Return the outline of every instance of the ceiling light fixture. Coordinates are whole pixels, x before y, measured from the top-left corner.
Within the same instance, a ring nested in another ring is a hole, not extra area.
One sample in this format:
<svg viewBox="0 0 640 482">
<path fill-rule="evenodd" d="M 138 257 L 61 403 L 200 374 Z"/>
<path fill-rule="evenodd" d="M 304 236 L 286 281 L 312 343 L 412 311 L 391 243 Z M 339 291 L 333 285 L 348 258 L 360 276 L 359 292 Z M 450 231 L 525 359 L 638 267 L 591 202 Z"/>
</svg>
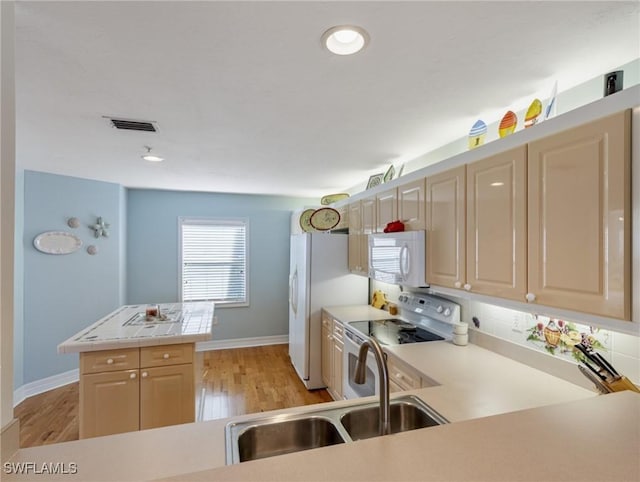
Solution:
<svg viewBox="0 0 640 482">
<path fill-rule="evenodd" d="M 164 158 L 151 154 L 151 150 L 152 148 L 148 146 L 143 146 L 147 149 L 147 153 L 145 155 L 141 156 L 144 160 L 151 162 L 160 162 L 164 160 Z"/>
<path fill-rule="evenodd" d="M 369 35 L 363 28 L 356 26 L 346 25 L 332 27 L 323 33 L 322 38 L 322 43 L 329 51 L 337 55 L 349 55 L 357 53 L 365 47 L 369 41 Z"/>
</svg>

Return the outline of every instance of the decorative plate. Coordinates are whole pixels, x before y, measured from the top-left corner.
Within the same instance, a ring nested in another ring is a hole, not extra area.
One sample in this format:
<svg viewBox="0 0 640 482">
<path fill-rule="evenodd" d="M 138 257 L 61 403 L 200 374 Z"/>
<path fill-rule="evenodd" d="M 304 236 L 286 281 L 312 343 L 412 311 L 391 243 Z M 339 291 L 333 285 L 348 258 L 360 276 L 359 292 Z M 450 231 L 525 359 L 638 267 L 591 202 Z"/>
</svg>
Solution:
<svg viewBox="0 0 640 482">
<path fill-rule="evenodd" d="M 524 126 L 526 128 L 530 127 L 536 124 L 538 120 L 538 118 L 542 112 L 542 103 L 538 98 L 534 99 L 526 112 Z"/>
<path fill-rule="evenodd" d="M 329 230 L 337 226 L 340 221 L 340 215 L 338 211 L 332 208 L 320 208 L 311 214 L 310 222 L 313 227 L 314 228 L 321 231 Z"/>
<path fill-rule="evenodd" d="M 499 125 L 499 136 L 502 138 L 507 136 L 511 134 L 515 131 L 517 124 L 517 117 L 515 113 L 511 111 L 507 111 L 507 112 L 502 119 Z"/>
<path fill-rule="evenodd" d="M 34 247 L 40 251 L 47 254 L 69 254 L 78 250 L 82 245 L 82 241 L 76 236 L 67 232 L 60 232 L 52 231 L 48 232 L 42 233 L 34 239 Z"/>
<path fill-rule="evenodd" d="M 385 174 L 383 179 L 385 183 L 390 181 L 394 178 L 395 174 L 396 173 L 395 168 L 392 163 Z"/>
<path fill-rule="evenodd" d="M 314 229 L 310 222 L 310 218 L 314 213 L 315 209 L 307 209 L 300 214 L 299 222 L 300 226 L 304 232 L 310 232 L 314 231 Z"/>
<path fill-rule="evenodd" d="M 351 196 L 347 193 L 340 193 L 336 194 L 333 194 L 327 195 L 321 198 L 321 205 L 328 205 L 336 202 L 350 197 Z"/>
<path fill-rule="evenodd" d="M 483 144 L 486 136 L 487 131 L 487 127 L 484 121 L 480 120 L 477 120 L 472 127 L 469 133 L 468 138 L 468 145 L 469 149 L 472 149 L 478 147 Z"/>
</svg>

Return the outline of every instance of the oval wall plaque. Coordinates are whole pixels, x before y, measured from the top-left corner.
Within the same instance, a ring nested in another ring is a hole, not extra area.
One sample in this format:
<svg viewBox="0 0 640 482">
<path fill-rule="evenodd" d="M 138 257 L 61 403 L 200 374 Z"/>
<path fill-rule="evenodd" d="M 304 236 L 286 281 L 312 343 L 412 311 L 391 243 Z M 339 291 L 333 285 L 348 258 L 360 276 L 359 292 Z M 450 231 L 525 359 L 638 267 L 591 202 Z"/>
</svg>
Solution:
<svg viewBox="0 0 640 482">
<path fill-rule="evenodd" d="M 35 248 L 44 253 L 49 254 L 69 254 L 78 250 L 82 245 L 82 241 L 76 236 L 70 233 L 64 232 L 58 232 L 53 231 L 40 234 L 34 240 L 34 244 Z"/>
</svg>

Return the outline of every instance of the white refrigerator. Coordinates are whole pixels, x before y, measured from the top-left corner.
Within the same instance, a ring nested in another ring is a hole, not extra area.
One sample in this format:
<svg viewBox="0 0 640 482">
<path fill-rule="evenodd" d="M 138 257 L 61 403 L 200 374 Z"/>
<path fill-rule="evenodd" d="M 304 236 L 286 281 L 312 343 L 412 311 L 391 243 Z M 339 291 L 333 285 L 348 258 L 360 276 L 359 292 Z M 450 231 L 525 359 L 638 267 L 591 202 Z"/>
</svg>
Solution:
<svg viewBox="0 0 640 482">
<path fill-rule="evenodd" d="M 322 381 L 321 372 L 321 310 L 323 306 L 350 305 L 364 305 L 368 303 L 368 278 L 350 273 L 348 269 L 348 235 L 319 232 L 291 235 L 289 289 L 289 353 L 291 361 L 300 378 L 308 389 L 322 388 L 326 386 Z"/>
</svg>

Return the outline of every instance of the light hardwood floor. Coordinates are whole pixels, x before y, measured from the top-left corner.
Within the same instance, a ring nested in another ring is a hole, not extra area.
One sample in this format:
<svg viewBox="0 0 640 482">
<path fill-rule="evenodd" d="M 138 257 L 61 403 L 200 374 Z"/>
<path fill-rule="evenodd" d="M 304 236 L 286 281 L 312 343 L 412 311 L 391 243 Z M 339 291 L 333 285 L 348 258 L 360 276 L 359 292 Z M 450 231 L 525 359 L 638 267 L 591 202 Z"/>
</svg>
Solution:
<svg viewBox="0 0 640 482">
<path fill-rule="evenodd" d="M 288 344 L 200 352 L 196 352 L 196 420 L 201 421 L 290 407 L 332 401 L 331 397 L 326 390 L 308 391 L 295 373 L 288 356 Z M 20 446 L 24 448 L 78 439 L 78 416 L 79 402 L 78 383 L 74 383 L 28 398 L 15 408 L 15 417 L 20 419 Z"/>
</svg>

